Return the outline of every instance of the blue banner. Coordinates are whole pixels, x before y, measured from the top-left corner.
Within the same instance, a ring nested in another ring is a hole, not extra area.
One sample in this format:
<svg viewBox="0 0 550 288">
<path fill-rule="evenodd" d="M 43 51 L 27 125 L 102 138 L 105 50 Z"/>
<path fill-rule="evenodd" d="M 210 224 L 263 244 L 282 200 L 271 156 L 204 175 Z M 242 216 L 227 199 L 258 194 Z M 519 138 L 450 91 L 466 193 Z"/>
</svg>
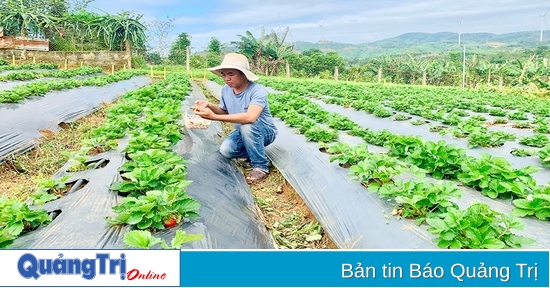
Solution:
<svg viewBox="0 0 550 288">
<path fill-rule="evenodd" d="M 500 250 L 496 251 L 476 250 L 403 251 L 357 250 L 229 250 L 186 250 L 181 252 L 181 287 L 188 287 L 549 287 L 549 251 Z"/>
</svg>

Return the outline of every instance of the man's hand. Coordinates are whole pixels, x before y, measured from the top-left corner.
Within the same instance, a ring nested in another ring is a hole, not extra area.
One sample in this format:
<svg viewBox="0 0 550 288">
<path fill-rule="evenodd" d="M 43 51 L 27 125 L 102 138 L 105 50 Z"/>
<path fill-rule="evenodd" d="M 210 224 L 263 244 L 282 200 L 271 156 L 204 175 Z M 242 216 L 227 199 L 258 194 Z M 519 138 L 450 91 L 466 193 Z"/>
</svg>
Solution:
<svg viewBox="0 0 550 288">
<path fill-rule="evenodd" d="M 208 101 L 202 100 L 196 100 L 195 103 L 196 108 L 198 108 L 198 110 L 203 110 L 207 108 L 210 103 Z"/>
<path fill-rule="evenodd" d="M 195 110 L 195 114 L 205 119 L 214 120 L 216 119 L 214 119 L 217 114 L 215 114 L 212 110 L 208 108 L 204 108 L 204 109 Z M 201 101 L 200 99 L 199 101 Z"/>
</svg>

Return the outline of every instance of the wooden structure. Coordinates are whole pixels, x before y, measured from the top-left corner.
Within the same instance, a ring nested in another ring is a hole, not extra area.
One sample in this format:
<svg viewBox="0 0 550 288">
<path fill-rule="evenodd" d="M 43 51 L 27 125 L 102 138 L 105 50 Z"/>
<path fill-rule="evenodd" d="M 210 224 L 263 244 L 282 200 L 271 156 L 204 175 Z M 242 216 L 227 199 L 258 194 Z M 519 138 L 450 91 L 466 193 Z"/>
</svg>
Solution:
<svg viewBox="0 0 550 288">
<path fill-rule="evenodd" d="M 8 36 L 4 36 L 4 32 L 2 27 L 0 27 L 0 49 L 16 49 L 20 50 L 43 51 L 49 51 L 49 39 L 38 39 L 19 37 Z"/>
</svg>

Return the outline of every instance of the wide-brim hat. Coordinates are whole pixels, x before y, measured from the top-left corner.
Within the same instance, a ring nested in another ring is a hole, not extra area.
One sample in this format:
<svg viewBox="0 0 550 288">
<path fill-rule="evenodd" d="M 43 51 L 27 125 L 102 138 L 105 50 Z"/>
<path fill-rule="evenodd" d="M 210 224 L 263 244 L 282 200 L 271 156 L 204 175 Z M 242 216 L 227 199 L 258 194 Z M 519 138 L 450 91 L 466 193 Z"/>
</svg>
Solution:
<svg viewBox="0 0 550 288">
<path fill-rule="evenodd" d="M 220 69 L 236 69 L 242 72 L 246 77 L 250 81 L 255 81 L 259 79 L 259 77 L 250 71 L 249 61 L 248 61 L 247 57 L 241 54 L 235 53 L 229 53 L 224 56 L 222 63 L 218 66 L 206 69 L 217 75 L 222 76 Z"/>
</svg>

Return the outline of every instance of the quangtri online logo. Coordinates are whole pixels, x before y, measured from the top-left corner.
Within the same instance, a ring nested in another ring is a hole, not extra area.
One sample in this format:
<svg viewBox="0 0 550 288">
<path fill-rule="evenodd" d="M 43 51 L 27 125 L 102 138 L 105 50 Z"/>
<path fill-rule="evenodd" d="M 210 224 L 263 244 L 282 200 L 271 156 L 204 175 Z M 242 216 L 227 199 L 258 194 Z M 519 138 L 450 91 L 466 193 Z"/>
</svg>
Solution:
<svg viewBox="0 0 550 288">
<path fill-rule="evenodd" d="M 100 286 L 104 283 L 113 286 L 179 286 L 180 275 L 179 266 L 180 251 L 154 250 L 26 250 L 15 251 L 11 250 L 9 258 L 15 269 L 14 273 L 9 272 L 10 279 L 16 276 L 19 280 L 15 286 L 26 286 L 30 285 L 47 286 Z M 72 283 L 65 283 L 69 278 Z M 12 252 L 19 252 L 17 256 Z M 4 250 L 0 255 L 4 256 Z M 27 281 L 21 281 L 23 277 Z"/>
</svg>

